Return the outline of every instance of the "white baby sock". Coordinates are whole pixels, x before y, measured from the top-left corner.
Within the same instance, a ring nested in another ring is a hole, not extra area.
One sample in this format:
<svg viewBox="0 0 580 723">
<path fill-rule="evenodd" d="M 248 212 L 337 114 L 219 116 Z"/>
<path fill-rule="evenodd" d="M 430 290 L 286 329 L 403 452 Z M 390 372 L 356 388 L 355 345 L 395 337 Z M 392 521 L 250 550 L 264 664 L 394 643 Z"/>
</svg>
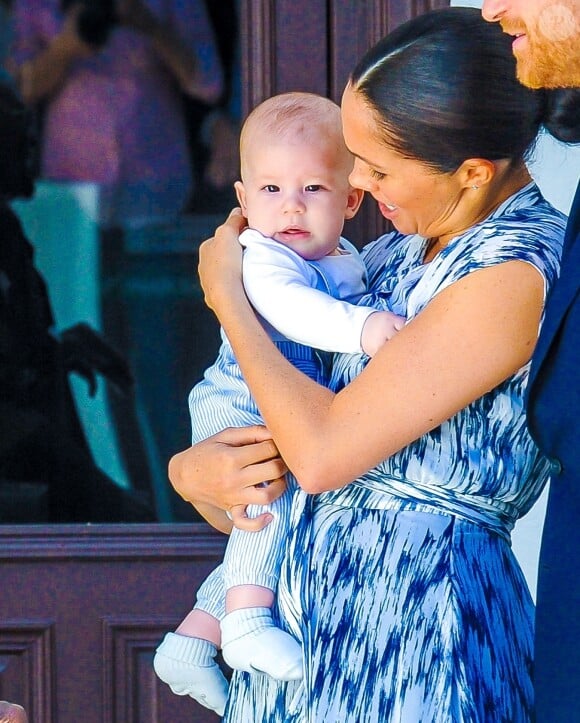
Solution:
<svg viewBox="0 0 580 723">
<path fill-rule="evenodd" d="M 227 664 L 234 669 L 250 672 L 263 672 L 278 680 L 300 680 L 303 675 L 302 647 L 292 636 L 274 625 L 270 608 L 264 607 L 238 609 L 226 615 L 221 621 L 222 645 L 222 654 Z"/>
<path fill-rule="evenodd" d="M 170 686 L 171 690 L 178 695 L 189 695 L 204 706 L 223 716 L 228 695 L 228 682 L 214 659 L 217 653 L 216 645 L 205 640 L 173 633 L 167 633 L 164 639 L 157 649 L 153 662 L 154 669 L 158 677 Z"/>
</svg>

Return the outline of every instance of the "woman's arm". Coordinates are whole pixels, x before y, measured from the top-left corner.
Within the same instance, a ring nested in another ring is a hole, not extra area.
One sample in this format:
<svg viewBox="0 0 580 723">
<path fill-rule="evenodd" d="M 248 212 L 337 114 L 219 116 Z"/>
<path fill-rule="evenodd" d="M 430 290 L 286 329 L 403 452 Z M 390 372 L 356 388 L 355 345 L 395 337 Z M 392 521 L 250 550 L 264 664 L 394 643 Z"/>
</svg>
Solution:
<svg viewBox="0 0 580 723">
<path fill-rule="evenodd" d="M 437 295 L 423 311 L 380 350 L 357 379 L 336 395 L 302 375 L 278 353 L 258 322 L 244 293 L 240 277 L 240 253 L 237 241 L 239 222 L 234 214 L 200 250 L 200 276 L 208 304 L 214 309 L 229 339 L 246 380 L 282 457 L 305 491 L 315 493 L 344 486 L 392 454 L 434 428 L 517 371 L 531 356 L 537 336 L 543 300 L 543 281 L 539 273 L 527 263 L 512 261 L 470 274 Z"/>
<path fill-rule="evenodd" d="M 169 462 L 168 475 L 171 483 L 181 497 L 192 504 L 211 525 L 223 532 L 230 533 L 232 525 L 224 511 L 239 505 L 266 505 L 278 498 L 285 490 L 284 474 L 288 471 L 268 431 L 259 425 L 242 428 L 229 428 L 173 456 Z M 266 514 L 244 522 L 244 530 L 258 530 L 265 526 L 269 520 Z M 266 481 L 270 482 L 266 487 L 257 486 Z"/>
</svg>

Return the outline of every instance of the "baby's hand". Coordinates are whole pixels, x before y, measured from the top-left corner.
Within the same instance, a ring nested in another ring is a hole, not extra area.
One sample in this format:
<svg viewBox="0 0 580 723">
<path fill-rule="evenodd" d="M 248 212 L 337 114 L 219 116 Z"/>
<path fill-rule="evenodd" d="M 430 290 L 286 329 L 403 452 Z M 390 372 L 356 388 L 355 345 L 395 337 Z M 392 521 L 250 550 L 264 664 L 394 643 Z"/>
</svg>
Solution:
<svg viewBox="0 0 580 723">
<path fill-rule="evenodd" d="M 385 342 L 393 337 L 396 333 L 402 329 L 405 323 L 405 318 L 397 315 L 389 311 L 378 311 L 369 315 L 363 327 L 361 338 L 361 345 L 364 352 L 368 355 L 372 357 Z"/>
</svg>

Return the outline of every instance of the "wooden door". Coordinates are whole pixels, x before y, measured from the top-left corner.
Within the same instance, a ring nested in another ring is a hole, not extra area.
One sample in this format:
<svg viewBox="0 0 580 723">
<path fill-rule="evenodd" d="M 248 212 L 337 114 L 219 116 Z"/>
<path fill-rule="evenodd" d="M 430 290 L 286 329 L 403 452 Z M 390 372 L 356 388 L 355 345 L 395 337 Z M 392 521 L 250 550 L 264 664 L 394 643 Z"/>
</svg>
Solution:
<svg viewBox="0 0 580 723">
<path fill-rule="evenodd" d="M 218 719 L 189 698 L 176 697 L 155 677 L 151 664 L 154 650 L 166 631 L 172 630 L 193 603 L 195 590 L 223 555 L 224 538 L 203 523 L 188 524 L 118 525 L 26 525 L 0 526 L 0 697 L 25 705 L 32 723 L 210 723 Z M 245 112 L 266 97 L 286 90 L 305 90 L 321 93 L 338 101 L 351 68 L 365 49 L 389 30 L 409 18 L 433 8 L 448 5 L 447 0 L 241 0 L 242 97 Z M 386 228 L 371 204 L 364 208 L 346 234 L 360 244 L 376 237 Z"/>
</svg>

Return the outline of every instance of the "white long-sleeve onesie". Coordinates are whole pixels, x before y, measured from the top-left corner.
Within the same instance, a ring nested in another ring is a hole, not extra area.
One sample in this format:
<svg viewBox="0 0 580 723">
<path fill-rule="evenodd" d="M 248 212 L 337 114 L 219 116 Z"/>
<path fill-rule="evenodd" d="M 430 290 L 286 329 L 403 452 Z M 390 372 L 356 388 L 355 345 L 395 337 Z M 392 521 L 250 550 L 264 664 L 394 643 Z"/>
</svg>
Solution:
<svg viewBox="0 0 580 723">
<path fill-rule="evenodd" d="M 258 313 L 268 324 L 268 330 L 274 339 L 286 338 L 299 343 L 327 351 L 351 353 L 360 352 L 362 329 L 368 317 L 376 309 L 354 305 L 366 289 L 366 268 L 356 248 L 344 238 L 340 239 L 339 254 L 326 256 L 316 261 L 308 261 L 286 246 L 251 229 L 247 229 L 240 235 L 240 242 L 245 248 L 243 258 L 243 281 L 247 296 Z"/>
</svg>

